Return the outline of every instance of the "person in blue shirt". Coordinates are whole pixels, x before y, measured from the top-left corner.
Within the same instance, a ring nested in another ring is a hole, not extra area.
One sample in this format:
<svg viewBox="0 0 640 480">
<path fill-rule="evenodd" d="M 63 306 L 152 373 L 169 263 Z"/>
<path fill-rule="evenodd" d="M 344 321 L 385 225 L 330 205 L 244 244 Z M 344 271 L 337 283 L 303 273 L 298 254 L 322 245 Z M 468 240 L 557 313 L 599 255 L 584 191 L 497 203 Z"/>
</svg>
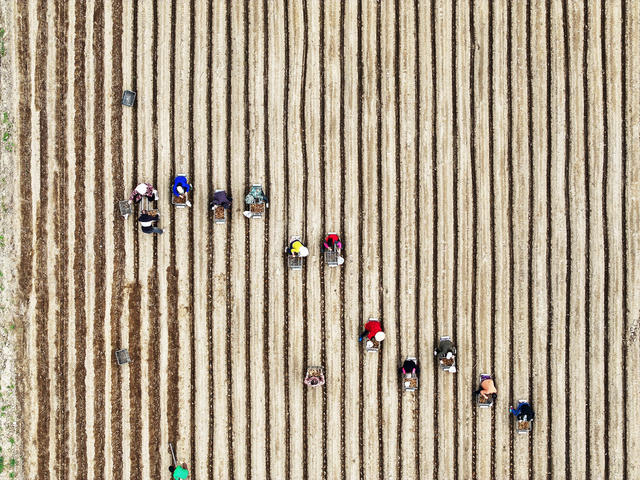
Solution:
<svg viewBox="0 0 640 480">
<path fill-rule="evenodd" d="M 173 184 L 172 191 L 175 196 L 180 198 L 185 199 L 185 204 L 190 207 L 191 203 L 186 199 L 186 194 L 192 189 L 192 185 L 188 183 L 187 177 L 183 176 L 176 176 Z"/>
</svg>

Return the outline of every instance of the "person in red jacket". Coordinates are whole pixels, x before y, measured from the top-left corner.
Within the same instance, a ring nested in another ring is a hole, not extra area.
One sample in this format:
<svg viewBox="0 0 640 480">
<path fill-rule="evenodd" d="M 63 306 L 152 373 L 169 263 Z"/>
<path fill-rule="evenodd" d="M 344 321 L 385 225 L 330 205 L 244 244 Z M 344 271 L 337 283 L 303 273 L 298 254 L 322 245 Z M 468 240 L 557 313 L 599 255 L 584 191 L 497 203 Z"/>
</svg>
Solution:
<svg viewBox="0 0 640 480">
<path fill-rule="evenodd" d="M 366 335 L 369 340 L 371 340 L 374 338 L 379 342 L 384 341 L 385 335 L 382 329 L 379 321 L 375 320 L 369 320 L 365 325 L 365 330 L 360 334 L 359 339 L 359 343 Z"/>
</svg>

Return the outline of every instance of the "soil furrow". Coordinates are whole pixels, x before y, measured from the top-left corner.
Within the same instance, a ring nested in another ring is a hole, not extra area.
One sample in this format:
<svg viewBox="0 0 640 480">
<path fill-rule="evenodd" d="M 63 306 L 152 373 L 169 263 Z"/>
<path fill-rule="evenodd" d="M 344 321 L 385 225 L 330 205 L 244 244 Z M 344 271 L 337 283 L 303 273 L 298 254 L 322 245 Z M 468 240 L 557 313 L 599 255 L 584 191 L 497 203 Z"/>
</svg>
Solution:
<svg viewBox="0 0 640 480">
<path fill-rule="evenodd" d="M 288 112 L 289 90 L 290 61 L 289 28 L 289 2 L 286 0 L 284 11 L 285 64 L 283 106 L 283 129 L 284 173 L 284 177 L 283 181 L 284 185 L 285 211 L 285 218 L 288 226 L 290 221 L 289 194 L 289 130 L 288 126 L 289 118 Z M 289 369 L 285 368 L 284 377 L 286 429 L 286 453 L 285 466 L 286 478 L 290 478 L 291 470 L 291 443 L 290 439 L 291 429 L 290 398 L 290 380 Z M 284 339 L 283 343 L 284 347 L 283 357 L 286 363 L 289 357 L 289 301 L 284 301 Z M 284 275 L 284 291 L 289 291 L 289 276 L 286 272 Z"/>
<path fill-rule="evenodd" d="M 137 62 L 138 44 L 138 3 L 134 2 L 133 6 L 132 27 L 132 41 L 133 43 L 131 51 L 131 81 L 132 91 L 137 92 Z M 132 125 L 130 134 L 132 139 L 132 176 L 131 185 L 133 189 L 139 183 L 138 172 L 138 159 L 139 155 L 138 148 L 138 117 L 139 113 L 137 109 L 133 112 L 132 119 Z M 134 227 L 134 239 L 133 252 L 139 252 L 139 230 Z M 139 256 L 134 253 L 134 269 L 136 277 L 136 281 L 139 281 Z"/>
<path fill-rule="evenodd" d="M 178 370 L 179 354 L 179 337 L 177 333 L 179 329 L 178 316 L 178 275 L 176 259 L 176 229 L 171 227 L 169 243 L 169 265 L 166 271 L 167 280 L 168 340 L 168 357 L 170 364 L 167 377 L 168 393 L 168 407 L 167 411 L 168 419 L 169 441 L 177 448 L 179 417 L 179 374 Z M 171 7 L 171 20 L 170 31 L 171 41 L 169 73 L 170 77 L 169 94 L 171 115 L 169 121 L 169 148 L 171 153 L 170 178 L 174 178 L 175 172 L 176 144 L 175 119 L 176 115 L 176 0 L 172 0 Z M 170 225 L 175 226 L 175 209 L 170 209 Z"/>
<path fill-rule="evenodd" d="M 105 438 L 106 434 L 105 415 L 106 411 L 105 398 L 105 357 L 103 353 L 106 349 L 104 333 L 106 290 L 105 278 L 106 260 L 104 235 L 100 233 L 104 231 L 105 214 L 104 199 L 98 197 L 94 204 L 96 223 L 96 233 L 93 244 L 95 257 L 94 262 L 94 268 L 95 296 L 93 301 L 94 319 L 94 336 L 93 340 L 94 360 L 93 364 L 95 393 L 94 402 L 94 434 L 95 455 L 94 466 L 96 474 L 100 475 L 104 474 L 105 462 Z M 104 182 L 104 158 L 99 157 L 104 155 L 105 112 L 103 100 L 105 92 L 103 79 L 104 73 L 104 8 L 103 2 L 96 2 L 94 7 L 93 24 L 93 44 L 94 70 L 95 79 L 94 90 L 95 101 L 94 106 L 94 145 L 96 156 L 94 179 L 94 187 L 96 192 L 100 192 L 103 188 Z"/>
<path fill-rule="evenodd" d="M 243 87 L 244 95 L 244 174 L 244 183 L 247 188 L 250 184 L 250 131 L 249 68 L 249 0 L 244 0 L 244 7 L 244 57 L 244 83 Z M 244 294 L 245 304 L 244 318 L 245 322 L 245 362 L 247 378 L 252 378 L 250 339 L 251 339 L 251 291 L 250 287 L 252 250 L 250 240 L 251 222 L 248 222 L 245 232 L 245 247 L 243 251 L 247 252 L 245 264 L 244 286 L 245 290 Z M 252 437 L 251 433 L 252 417 L 252 405 L 250 388 L 246 387 L 245 392 L 245 403 L 247 422 L 245 434 L 246 448 L 247 478 L 252 479 Z"/>
<path fill-rule="evenodd" d="M 140 455 L 142 449 L 141 420 L 142 415 L 141 400 L 141 358 L 132 360 L 130 371 L 130 415 L 131 437 L 129 457 L 131 462 L 131 477 L 142 477 L 142 465 Z M 132 351 L 142 352 L 142 348 L 140 332 L 141 320 L 141 292 L 139 270 L 139 236 L 138 229 L 134 227 L 134 246 L 133 244 L 135 281 L 129 300 L 129 346 Z M 137 91 L 138 17 L 138 6 L 137 2 L 133 4 L 132 32 L 132 47 L 131 56 L 132 74 L 131 83 L 133 91 Z M 138 185 L 138 117 L 139 113 L 137 109 L 132 116 L 132 159 L 133 165 L 131 186 Z"/>
<path fill-rule="evenodd" d="M 141 367 L 142 357 L 134 358 L 130 364 L 131 373 L 130 400 L 131 447 L 130 449 L 131 471 L 132 477 L 140 478 L 142 473 L 142 467 L 140 457 L 141 446 L 142 446 L 140 421 L 141 415 Z M 136 278 L 136 282 L 130 286 L 129 301 L 128 309 L 129 313 L 129 344 L 131 351 L 141 351 L 140 325 L 141 311 L 141 285 Z"/>
<path fill-rule="evenodd" d="M 565 310 L 567 317 L 565 321 L 565 382 L 567 389 L 565 417 L 565 439 L 566 449 L 565 472 L 566 478 L 572 478 L 571 467 L 572 448 L 570 430 L 571 406 L 570 361 L 570 328 L 568 316 L 571 311 L 571 241 L 572 237 L 571 232 L 570 186 L 570 166 L 569 161 L 572 150 L 571 136 L 572 132 L 570 120 L 570 74 L 569 70 L 570 64 L 568 7 L 567 1 L 563 0 L 563 21 L 564 74 L 565 98 L 565 139 L 564 202 L 567 245 L 566 252 L 566 275 Z"/>
<path fill-rule="evenodd" d="M 509 336 L 509 357 L 513 358 L 513 353 L 514 293 L 514 255 L 513 232 L 513 142 L 514 135 L 513 104 L 512 87 L 513 89 L 512 70 L 512 34 L 513 30 L 512 15 L 512 7 L 509 3 L 507 10 L 507 91 L 508 112 L 507 114 L 508 124 L 507 159 L 508 181 L 508 193 L 507 218 L 508 224 L 509 276 L 509 298 L 508 302 Z M 513 424 L 511 421 L 509 431 L 509 472 L 510 478 L 513 478 L 514 466 L 514 433 Z M 513 366 L 510 362 L 508 371 L 509 381 L 509 395 L 513 390 Z"/>
<path fill-rule="evenodd" d="M 493 23 L 494 19 L 493 2 L 489 2 L 488 37 L 491 46 L 488 56 L 488 76 L 489 80 L 488 97 L 489 155 L 489 199 L 490 221 L 491 225 L 490 232 L 491 265 L 490 276 L 490 317 L 491 345 L 494 346 L 491 350 L 490 371 L 495 372 L 495 364 L 496 350 L 495 345 L 496 313 L 496 242 L 495 238 L 496 226 L 495 200 L 495 187 L 494 170 L 495 166 L 494 125 L 494 103 L 495 99 L 494 58 L 495 51 L 493 47 L 494 39 Z M 491 429 L 491 477 L 496 478 L 496 427 Z M 491 422 L 495 427 L 495 409 L 493 409 Z M 476 424 L 474 420 L 473 438 L 475 442 L 476 434 Z M 477 378 L 477 371 L 474 370 L 473 379 Z M 476 410 L 473 415 L 478 415 Z"/>
<path fill-rule="evenodd" d="M 325 4 L 320 5 L 320 34 L 319 54 L 320 76 L 320 123 L 319 136 L 321 173 L 320 182 L 321 214 L 321 230 L 323 239 L 327 232 L 326 225 L 326 150 L 325 137 L 326 133 L 325 112 Z M 326 311 L 325 296 L 326 292 L 325 279 L 325 263 L 321 258 L 319 273 L 320 288 L 321 346 L 320 363 L 323 368 L 328 369 L 326 351 Z M 327 390 L 326 386 L 322 391 L 322 476 L 322 480 L 326 480 L 328 468 L 327 445 Z M 342 230 L 338 235 L 343 235 Z M 264 143 L 268 143 L 266 138 Z"/>
<path fill-rule="evenodd" d="M 341 1 L 340 6 L 340 100 L 340 116 L 339 125 L 340 147 L 340 171 L 346 171 L 345 144 L 345 70 L 344 52 L 345 6 Z M 345 369 L 341 367 L 340 386 L 340 419 L 341 423 L 340 438 L 340 449 L 341 453 L 340 466 L 341 477 L 346 479 L 346 427 L 345 420 L 346 378 Z M 340 365 L 345 365 L 346 357 L 346 353 L 345 300 L 344 296 L 345 286 L 345 270 L 343 267 L 340 272 L 340 312 L 341 334 L 341 346 Z M 345 201 L 340 201 L 340 234 L 344 236 L 345 230 Z M 344 175 L 341 175 L 340 186 L 340 199 L 346 199 Z"/>
<path fill-rule="evenodd" d="M 535 181 L 534 172 L 533 114 L 532 80 L 531 25 L 531 1 L 527 0 L 526 33 L 527 95 L 527 115 L 529 170 L 528 215 L 529 220 L 528 229 L 528 286 L 527 309 L 528 353 L 528 401 L 533 403 L 533 334 L 533 286 L 534 280 L 533 275 L 534 237 L 534 185 Z M 534 479 L 534 472 L 533 468 L 534 462 L 533 435 L 529 434 L 529 477 Z"/>
<path fill-rule="evenodd" d="M 62 212 L 67 202 L 67 173 L 68 169 L 66 129 L 67 125 L 67 106 L 60 102 L 56 106 L 56 127 L 59 131 L 56 135 L 56 161 L 59 171 L 55 176 L 57 199 L 54 213 L 56 220 L 57 239 L 59 248 L 56 263 L 58 294 L 58 308 L 56 316 L 57 329 L 56 336 L 56 349 L 58 353 L 56 361 L 56 375 L 58 379 L 56 395 L 60 402 L 56 417 L 56 442 L 60 447 L 57 453 L 57 464 L 55 470 L 56 476 L 60 477 L 63 471 L 68 471 L 70 460 L 69 455 L 68 421 L 67 378 L 68 366 L 67 357 L 66 338 L 68 330 L 68 264 L 67 259 L 69 255 L 66 222 L 63 218 Z M 56 2 L 56 15 L 55 20 L 58 27 L 56 31 L 56 41 L 59 47 L 56 62 L 56 97 L 61 98 L 66 98 L 67 92 L 67 56 L 68 52 L 67 33 L 69 24 L 66 2 Z"/>
<path fill-rule="evenodd" d="M 458 287 L 458 257 L 459 227 L 460 215 L 458 203 L 459 174 L 460 166 L 459 144 L 460 140 L 458 125 L 458 89 L 457 66 L 457 1 L 452 6 L 451 54 L 452 58 L 451 66 L 452 90 L 452 119 L 453 143 L 453 229 L 453 242 L 452 246 L 453 254 L 452 289 L 452 332 L 454 341 L 458 341 L 458 297 L 457 293 Z M 455 452 L 454 457 L 453 476 L 457 480 L 459 475 L 458 456 L 459 434 L 458 422 L 454 422 L 453 447 Z M 453 377 L 453 418 L 458 419 L 458 375 Z M 475 475 L 475 463 L 473 471 Z"/>
<path fill-rule="evenodd" d="M 584 176 L 585 194 L 585 255 L 584 262 L 586 271 L 585 276 L 585 355 L 585 397 L 587 399 L 591 398 L 589 381 L 590 375 L 590 347 L 591 339 L 590 335 L 591 323 L 590 319 L 591 303 L 591 259 L 590 255 L 591 233 L 590 169 L 589 140 L 589 118 L 589 95 L 588 56 L 589 44 L 588 40 L 589 20 L 589 9 L 588 2 L 584 3 L 584 16 L 582 68 L 584 112 L 583 122 L 584 136 L 584 158 L 585 172 Z M 587 438 L 585 456 L 586 470 L 590 471 L 591 457 L 591 442 Z M 585 424 L 588 432 L 591 427 L 590 402 L 586 401 L 585 406 Z"/>
<path fill-rule="evenodd" d="M 610 267 L 609 236 L 608 205 L 607 198 L 609 157 L 608 106 L 607 53 L 607 43 L 606 24 L 607 18 L 606 4 L 603 0 L 601 4 L 601 34 L 602 80 L 603 116 L 602 120 L 603 130 L 603 155 L 602 192 L 602 208 L 603 216 L 602 220 L 604 235 L 604 323 L 603 327 L 604 337 L 604 389 L 605 393 L 604 404 L 604 447 L 607 451 L 609 447 L 609 437 L 610 423 L 609 404 L 616 399 L 610 398 L 609 381 L 609 328 L 608 321 L 610 313 L 610 277 L 609 273 Z M 604 455 L 604 477 L 609 479 L 610 465 L 609 454 Z"/>
<path fill-rule="evenodd" d="M 362 212 L 363 206 L 363 195 L 362 174 L 363 170 L 362 133 L 361 129 L 362 123 L 362 77 L 363 73 L 362 56 L 362 0 L 358 0 L 357 13 L 357 121 L 358 128 L 357 135 L 358 191 L 358 212 Z M 359 415 L 358 420 L 359 446 L 359 472 L 361 480 L 365 477 L 364 460 L 364 411 L 363 370 L 363 353 L 361 348 L 359 348 L 359 363 L 358 367 L 359 375 Z M 358 270 L 358 301 L 359 309 L 358 322 L 361 327 L 364 318 L 363 311 L 363 274 L 361 269 Z M 363 240 L 362 236 L 363 228 L 363 215 L 358 215 L 358 248 L 359 262 L 362 263 L 363 251 Z"/>
<path fill-rule="evenodd" d="M 158 236 L 155 235 L 153 245 L 153 265 L 148 279 L 150 328 L 148 349 L 150 362 L 149 369 L 148 401 L 150 470 L 152 477 L 160 477 L 162 469 L 162 464 L 159 445 L 161 437 L 161 395 L 160 378 L 161 374 L 160 355 L 160 328 L 159 323 L 161 314 L 160 307 L 160 296 L 158 262 Z M 158 86 L 158 13 L 157 2 L 153 2 L 152 54 L 153 62 L 152 69 L 153 73 L 152 88 L 152 139 L 153 186 L 158 186 Z"/>
<path fill-rule="evenodd" d="M 271 431 L 270 380 L 270 340 L 271 342 L 269 315 L 270 295 L 269 249 L 270 215 L 266 215 L 264 221 L 264 237 L 263 248 L 265 253 L 263 265 L 264 273 L 264 298 L 268 300 L 264 302 L 263 321 L 263 363 L 265 374 L 265 417 L 265 477 L 271 479 L 271 441 L 270 437 Z M 263 84 L 263 90 L 264 105 L 263 109 L 264 121 L 264 139 L 265 151 L 264 155 L 265 167 L 265 184 L 268 192 L 272 192 L 271 175 L 269 125 L 269 75 L 270 71 L 269 56 L 269 36 L 268 23 L 269 5 L 267 0 L 263 0 L 262 8 L 263 22 L 264 61 Z"/>
<path fill-rule="evenodd" d="M 48 292 L 47 259 L 48 255 L 46 221 L 39 221 L 36 226 L 36 239 L 35 258 L 37 274 L 35 280 L 36 306 L 35 304 L 37 347 L 37 378 L 41 379 L 37 385 L 38 411 L 37 432 L 38 460 L 37 464 L 38 478 L 50 479 L 49 462 L 50 391 L 48 356 L 49 357 L 48 339 L 49 335 L 48 320 L 49 307 Z M 38 59 L 36 63 L 34 83 L 36 92 L 34 108 L 39 114 L 39 164 L 40 178 L 39 199 L 37 203 L 37 211 L 47 212 L 48 206 L 48 175 L 49 169 L 47 156 L 48 142 L 47 107 L 47 60 L 48 56 L 47 41 L 47 6 L 45 1 L 39 1 L 37 7 L 38 29 L 36 39 L 36 54 Z"/>
<path fill-rule="evenodd" d="M 307 64 L 309 43 L 308 38 L 308 9 L 307 0 L 302 0 L 303 22 L 302 71 L 300 85 L 300 107 L 299 111 L 302 151 L 302 172 L 308 172 L 308 157 L 306 133 L 306 120 L 305 116 L 306 106 L 306 77 L 308 65 Z M 302 305 L 303 331 L 302 335 L 303 341 L 303 366 L 308 365 L 308 296 L 307 292 L 308 282 L 308 264 L 304 266 L 302 274 L 303 278 L 303 292 Z M 303 388 L 303 395 L 302 411 L 303 423 L 303 472 L 304 478 L 308 478 L 308 421 L 307 417 L 308 405 L 308 388 Z M 308 175 L 303 175 L 302 195 L 303 227 L 303 238 L 305 242 L 309 243 L 307 227 L 308 205 Z"/>
<path fill-rule="evenodd" d="M 420 169 L 421 165 L 420 152 L 421 139 L 420 130 L 421 99 L 420 66 L 420 45 L 419 36 L 420 32 L 419 9 L 419 0 L 414 0 L 415 44 L 415 70 L 414 77 L 416 94 L 415 105 L 415 141 L 416 145 L 415 154 L 415 178 L 416 192 L 414 199 L 415 216 L 414 221 L 419 231 L 420 219 L 420 201 L 421 183 Z M 415 324 L 416 354 L 419 358 L 421 333 L 420 324 L 420 304 L 422 297 L 422 290 L 420 282 L 420 274 L 422 242 L 419 232 L 416 241 L 415 269 L 416 275 L 415 308 Z M 421 440 L 420 402 L 418 397 L 415 402 L 414 419 L 416 431 L 416 443 L 414 451 L 416 473 L 417 478 L 421 478 L 420 462 Z M 378 95 L 380 96 L 380 63 L 378 59 Z M 382 155 L 379 147 L 378 152 L 378 159 Z M 380 50 L 378 40 L 378 58 Z M 377 116 L 380 120 L 380 112 Z M 419 362 L 425 360 L 420 358 Z M 380 140 L 378 144 L 380 148 Z"/>
<path fill-rule="evenodd" d="M 547 324 L 547 334 L 546 338 L 547 350 L 546 354 L 547 370 L 546 374 L 548 379 L 552 379 L 552 349 L 550 348 L 553 337 L 553 326 L 554 310 L 552 284 L 552 248 L 553 226 L 551 169 L 552 155 L 552 130 L 551 99 L 552 85 L 551 60 L 552 56 L 551 41 L 550 0 L 545 0 L 546 23 L 545 27 L 546 45 L 546 67 L 547 71 L 546 78 L 546 128 L 547 134 L 546 157 L 546 183 L 547 187 L 546 196 L 546 228 L 547 232 L 546 241 L 546 254 Z M 552 390 L 550 387 L 547 391 L 547 419 L 548 423 L 547 434 L 547 474 L 553 478 L 553 457 L 552 453 L 553 425 Z"/>
<path fill-rule="evenodd" d="M 234 439 L 233 430 L 234 414 L 232 406 L 232 386 L 234 379 L 232 367 L 231 346 L 232 304 L 231 299 L 231 243 L 232 219 L 228 218 L 226 235 L 227 239 L 225 252 L 226 256 L 225 266 L 226 294 L 226 352 L 226 363 L 229 373 L 229 379 L 227 385 L 227 408 L 228 412 L 227 435 L 227 447 L 229 478 L 234 478 L 236 461 L 234 453 Z M 231 193 L 231 147 L 231 120 L 232 116 L 231 109 L 232 77 L 232 53 L 233 55 L 231 24 L 231 2 L 226 3 L 226 44 L 227 58 L 226 119 L 226 185 L 227 191 Z"/>
<path fill-rule="evenodd" d="M 470 160 L 472 191 L 472 226 L 473 230 L 472 251 L 471 306 L 471 324 L 472 358 L 477 359 L 477 346 L 478 342 L 477 335 L 477 308 L 478 294 L 476 290 L 477 280 L 477 244 L 478 240 L 477 205 L 478 198 L 477 191 L 476 168 L 476 114 L 475 91 L 475 49 L 476 41 L 474 15 L 474 0 L 469 0 L 470 18 L 469 28 L 471 45 L 470 52 L 470 64 L 469 68 L 471 141 Z M 472 463 L 473 467 L 472 472 L 476 477 L 477 450 L 478 408 L 473 408 L 472 413 L 473 431 Z M 473 382 L 478 377 L 477 362 L 474 362 L 472 373 Z M 458 456 L 456 456 L 456 479 L 459 471 Z M 457 313 L 454 305 L 454 319 L 457 319 Z M 456 433 L 455 440 L 458 446 L 458 437 Z M 456 289 L 456 284 L 454 280 L 454 292 Z M 455 179 L 453 184 L 458 185 Z M 453 418 L 458 418 L 456 413 Z M 457 334 L 453 337 L 457 340 Z M 492 432 L 496 429 L 492 428 Z"/>
<path fill-rule="evenodd" d="M 195 331 L 196 312 L 195 305 L 195 237 L 194 214 L 189 214 L 189 293 L 190 311 L 189 320 L 190 342 L 190 378 L 191 382 L 190 395 L 190 408 L 191 412 L 189 449 L 190 455 L 191 474 L 196 480 L 196 411 L 195 407 L 196 389 Z M 189 13 L 190 21 L 189 60 L 189 87 L 188 112 L 189 124 L 188 128 L 189 138 L 188 144 L 189 166 L 189 178 L 193 183 L 195 172 L 195 163 L 194 146 L 195 142 L 194 129 L 195 118 L 194 113 L 194 91 L 195 39 L 196 35 L 195 28 L 195 2 L 191 0 Z M 201 194 L 205 194 L 204 190 Z"/>
<path fill-rule="evenodd" d="M 122 0 L 114 0 L 112 4 L 113 35 L 112 54 L 112 88 L 111 95 L 112 99 L 111 114 L 111 153 L 114 159 L 111 163 L 114 193 L 117 199 L 127 198 L 124 182 L 124 175 L 122 161 L 122 115 L 120 97 L 123 88 L 122 81 L 122 38 L 123 33 L 122 18 Z M 121 349 L 121 322 L 124 304 L 123 293 L 125 289 L 125 273 L 124 224 L 117 211 L 114 203 L 113 219 L 114 267 L 112 282 L 111 307 L 111 343 L 110 351 Z M 122 371 L 118 368 L 112 368 L 111 373 L 111 422 L 112 452 L 113 463 L 112 476 L 116 476 L 122 469 L 123 455 L 122 440 Z"/>
<path fill-rule="evenodd" d="M 19 79 L 18 86 L 19 93 L 17 105 L 18 115 L 18 138 L 17 151 L 20 162 L 20 178 L 22 184 L 29 184 L 31 180 L 30 172 L 31 166 L 31 119 L 32 115 L 31 104 L 31 87 L 29 67 L 31 54 L 28 41 L 30 29 L 28 15 L 28 5 L 24 2 L 17 2 L 16 30 L 19 37 L 26 40 L 17 43 L 17 56 L 23 60 L 17 63 L 18 75 Z M 20 196 L 20 206 L 19 210 L 21 227 L 20 236 L 20 260 L 18 264 L 18 280 L 19 302 L 24 304 L 30 295 L 33 278 L 32 247 L 33 238 L 32 223 L 32 194 L 31 189 L 24 189 Z M 19 390 L 27 391 L 26 382 Z"/>
<path fill-rule="evenodd" d="M 75 220 L 75 248 L 73 265 L 75 292 L 75 314 L 76 362 L 75 381 L 76 423 L 76 456 L 77 472 L 87 472 L 87 453 L 86 444 L 87 434 L 85 426 L 86 418 L 86 389 L 85 382 L 86 370 L 85 365 L 86 345 L 84 341 L 86 337 L 86 311 L 85 274 L 86 266 L 84 253 L 85 249 L 85 219 L 86 211 L 85 202 L 81 201 L 73 205 L 76 211 Z M 74 59 L 75 67 L 74 90 L 74 103 L 76 107 L 74 123 L 75 184 L 74 189 L 76 198 L 85 199 L 85 150 L 86 98 L 84 73 L 85 69 L 85 23 L 86 7 L 85 0 L 76 0 L 75 7 L 75 24 Z"/>
<path fill-rule="evenodd" d="M 394 156 L 396 172 L 395 185 L 396 199 L 395 197 L 396 212 L 401 212 L 401 197 L 403 173 L 401 166 L 401 131 L 400 108 L 400 35 L 399 2 L 396 0 L 394 6 L 394 97 L 395 149 Z M 396 362 L 401 361 L 402 351 L 402 334 L 400 296 L 401 284 L 400 265 L 396 261 L 395 268 L 395 277 L 396 291 L 394 308 L 396 337 Z M 399 382 L 397 382 L 397 419 L 396 440 L 397 444 L 396 463 L 396 478 L 403 478 L 402 471 L 402 390 Z M 382 363 L 379 354 L 378 375 L 378 418 L 382 418 L 383 413 L 382 404 Z M 384 478 L 384 472 L 382 432 L 382 422 L 378 422 L 379 447 L 381 452 L 379 459 L 379 478 Z M 401 215 L 395 215 L 395 235 L 396 241 L 400 241 L 401 235 Z M 382 301 L 383 284 L 382 265 L 380 265 L 379 280 L 379 308 L 382 313 Z M 381 242 L 382 238 L 381 218 L 382 219 L 381 195 L 378 202 L 379 207 L 378 222 L 379 231 L 378 236 Z M 376 34 L 380 34 L 380 8 L 378 4 L 376 19 L 378 30 Z M 377 182 L 380 188 L 382 177 L 379 172 Z M 378 130 L 378 137 L 382 136 L 382 131 Z M 380 166 L 382 162 L 379 156 L 378 163 Z"/>
<path fill-rule="evenodd" d="M 627 147 L 627 57 L 626 53 L 627 1 L 623 0 L 621 16 L 622 21 L 620 42 L 621 48 L 621 93 L 622 133 L 621 137 L 622 145 L 621 151 L 622 157 L 621 199 L 622 235 L 622 297 L 623 301 L 622 318 L 624 337 L 622 341 L 622 361 L 623 391 L 621 411 L 626 413 L 628 402 L 628 380 L 627 363 L 628 341 L 627 337 L 628 331 L 628 310 L 627 245 Z M 625 420 L 622 427 L 623 449 L 622 456 L 623 478 L 628 478 L 628 452 L 627 421 Z"/>
<path fill-rule="evenodd" d="M 438 217 L 437 213 L 438 197 L 438 150 L 437 145 L 438 119 L 437 112 L 438 108 L 437 81 L 437 58 L 435 24 L 436 14 L 434 3 L 430 3 L 430 45 L 432 61 L 432 76 L 431 81 L 432 85 L 433 99 L 431 126 L 432 155 L 431 162 L 432 181 L 433 227 L 433 235 L 432 239 L 433 251 L 432 294 L 433 302 L 432 323 L 433 333 L 438 332 Z M 436 479 L 439 474 L 439 432 L 438 417 L 439 405 L 437 391 L 433 388 L 433 403 L 434 407 L 433 414 L 434 436 L 432 457 L 433 461 L 433 475 Z M 437 362 L 433 362 L 433 377 L 437 378 L 439 367 Z"/>
<path fill-rule="evenodd" d="M 208 388 L 209 394 L 208 451 L 207 472 L 213 472 L 216 455 L 214 447 L 215 423 L 215 406 L 214 373 L 213 359 L 214 355 L 213 346 L 213 273 L 214 265 L 213 254 L 214 250 L 213 241 L 213 215 L 207 214 L 207 223 L 206 256 L 207 260 L 206 303 L 206 317 L 208 346 L 207 350 L 208 360 Z M 213 88 L 213 35 L 207 35 L 207 93 L 212 96 Z M 215 186 L 208 183 L 213 177 L 213 135 L 208 129 L 207 140 L 207 164 L 206 175 L 208 186 L 215 188 Z M 207 102 L 206 119 L 207 125 L 212 125 L 213 113 L 213 100 L 211 99 Z M 207 32 L 212 32 L 213 24 L 213 5 L 209 4 L 207 12 Z M 207 199 L 207 206 L 210 200 Z"/>
</svg>

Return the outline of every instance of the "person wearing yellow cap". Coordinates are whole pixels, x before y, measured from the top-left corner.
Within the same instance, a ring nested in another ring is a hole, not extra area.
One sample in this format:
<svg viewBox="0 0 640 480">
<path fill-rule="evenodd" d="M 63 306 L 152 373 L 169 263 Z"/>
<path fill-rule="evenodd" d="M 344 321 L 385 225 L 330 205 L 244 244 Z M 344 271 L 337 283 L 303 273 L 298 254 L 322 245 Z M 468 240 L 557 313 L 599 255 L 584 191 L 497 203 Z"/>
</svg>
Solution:
<svg viewBox="0 0 640 480">
<path fill-rule="evenodd" d="M 290 244 L 286 251 L 287 254 L 290 255 L 302 257 L 306 257 L 310 254 L 308 250 L 299 239 L 294 239 Z"/>
</svg>

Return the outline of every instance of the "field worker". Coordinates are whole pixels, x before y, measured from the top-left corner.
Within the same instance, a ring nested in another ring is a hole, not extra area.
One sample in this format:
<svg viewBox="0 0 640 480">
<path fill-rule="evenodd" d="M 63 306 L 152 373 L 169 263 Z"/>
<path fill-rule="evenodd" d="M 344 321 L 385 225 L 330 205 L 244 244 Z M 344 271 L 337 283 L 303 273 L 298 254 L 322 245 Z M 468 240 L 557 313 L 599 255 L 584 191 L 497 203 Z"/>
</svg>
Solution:
<svg viewBox="0 0 640 480">
<path fill-rule="evenodd" d="M 476 395 L 480 394 L 484 398 L 489 398 L 489 396 L 492 396 L 494 400 L 497 398 L 497 390 L 495 386 L 494 382 L 490 375 L 482 375 L 481 378 L 480 388 L 475 392 Z"/>
<path fill-rule="evenodd" d="M 149 183 L 141 183 L 135 187 L 130 196 L 128 200 L 129 204 L 135 203 L 139 203 L 145 195 L 150 201 L 156 201 L 159 199 L 157 190 Z"/>
<path fill-rule="evenodd" d="M 411 374 L 409 373 L 414 373 L 419 376 L 419 369 L 417 365 L 413 360 L 408 359 L 406 360 L 405 360 L 402 366 L 399 370 L 399 373 L 402 375 Z"/>
<path fill-rule="evenodd" d="M 518 420 L 523 421 L 530 421 L 534 419 L 534 412 L 532 407 L 526 402 L 522 402 L 518 405 L 517 409 L 513 409 L 511 405 L 509 408 L 509 412 L 515 416 Z"/>
<path fill-rule="evenodd" d="M 441 340 L 438 346 L 434 352 L 434 355 L 438 357 L 438 361 L 442 361 L 445 358 L 451 358 L 455 356 L 456 352 L 455 346 L 451 340 L 445 339 L 446 340 Z"/>
<path fill-rule="evenodd" d="M 306 378 L 305 377 L 304 383 L 309 386 L 315 387 L 324 385 L 325 384 L 325 380 L 323 375 L 319 375 L 321 376 L 310 376 Z"/>
<path fill-rule="evenodd" d="M 331 234 L 330 234 L 325 237 L 323 245 L 326 250 L 333 250 L 335 246 L 338 250 L 340 250 L 344 247 L 338 235 L 333 233 Z"/>
<path fill-rule="evenodd" d="M 308 256 L 309 254 L 308 248 L 304 246 L 300 240 L 296 239 L 292 241 L 287 249 L 287 254 L 290 255 L 304 257 Z"/>
<path fill-rule="evenodd" d="M 181 465 L 173 466 L 173 465 L 169 467 L 169 471 L 173 474 L 173 479 L 178 480 L 183 479 L 187 479 L 188 477 L 188 472 L 186 462 Z"/>
<path fill-rule="evenodd" d="M 159 220 L 159 215 L 151 215 L 147 210 L 143 210 L 138 220 L 141 226 L 142 233 L 152 234 L 156 233 L 158 234 L 162 234 L 163 230 L 152 225 Z"/>
<path fill-rule="evenodd" d="M 227 196 L 226 191 L 219 191 L 214 193 L 213 199 L 209 207 L 212 209 L 217 205 L 221 206 L 227 210 L 231 209 L 232 203 L 232 198 Z"/>
<path fill-rule="evenodd" d="M 191 207 L 191 203 L 186 198 L 186 194 L 192 189 L 192 185 L 188 183 L 187 177 L 183 176 L 176 176 L 172 189 L 174 195 L 179 198 L 187 200 L 184 202 L 187 207 Z"/>
<path fill-rule="evenodd" d="M 370 342 L 374 337 L 376 341 L 381 342 L 384 340 L 385 336 L 384 332 L 383 332 L 379 321 L 375 320 L 369 320 L 365 325 L 365 330 L 360 334 L 359 339 L 359 343 L 366 335 Z"/>
</svg>

